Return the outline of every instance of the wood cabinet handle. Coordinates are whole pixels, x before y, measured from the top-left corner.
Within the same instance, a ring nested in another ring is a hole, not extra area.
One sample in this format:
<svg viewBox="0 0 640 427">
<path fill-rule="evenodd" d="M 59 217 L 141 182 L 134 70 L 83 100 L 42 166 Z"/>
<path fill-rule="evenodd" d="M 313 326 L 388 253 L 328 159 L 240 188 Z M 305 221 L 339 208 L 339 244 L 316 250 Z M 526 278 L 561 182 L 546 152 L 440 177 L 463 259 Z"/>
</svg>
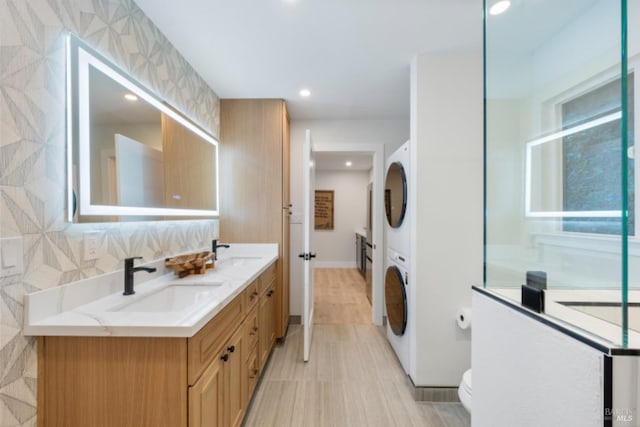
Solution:
<svg viewBox="0 0 640 427">
<path fill-rule="evenodd" d="M 252 299 L 254 297 L 256 297 L 260 294 L 256 291 L 253 291 L 253 293 L 251 295 Z"/>
<path fill-rule="evenodd" d="M 253 329 L 253 332 L 258 332 L 259 328 L 256 326 L 255 326 L 251 329 Z"/>
<path fill-rule="evenodd" d="M 230 346 L 226 349 L 231 353 L 233 353 L 235 350 L 235 346 L 233 345 Z"/>
<path fill-rule="evenodd" d="M 223 362 L 227 362 L 229 358 L 229 355 L 228 354 L 224 354 L 221 358 L 221 359 Z"/>
<path fill-rule="evenodd" d="M 249 378 L 251 379 L 255 379 L 256 378 L 258 373 L 258 369 L 253 368 L 250 372 Z"/>
<path fill-rule="evenodd" d="M 273 295 L 274 291 L 272 290 L 271 290 L 267 293 L 267 297 L 271 297 Z"/>
</svg>

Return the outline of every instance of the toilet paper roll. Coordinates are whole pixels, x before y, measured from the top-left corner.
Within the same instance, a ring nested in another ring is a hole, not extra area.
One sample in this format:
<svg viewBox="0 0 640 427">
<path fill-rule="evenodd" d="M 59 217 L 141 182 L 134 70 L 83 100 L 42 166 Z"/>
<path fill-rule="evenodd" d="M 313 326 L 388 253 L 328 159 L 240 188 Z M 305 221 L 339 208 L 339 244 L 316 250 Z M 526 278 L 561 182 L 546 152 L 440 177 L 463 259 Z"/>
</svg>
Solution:
<svg viewBox="0 0 640 427">
<path fill-rule="evenodd" d="M 461 329 L 465 330 L 471 328 L 472 318 L 472 313 L 471 308 L 462 308 L 457 311 L 456 318 L 457 324 Z"/>
</svg>

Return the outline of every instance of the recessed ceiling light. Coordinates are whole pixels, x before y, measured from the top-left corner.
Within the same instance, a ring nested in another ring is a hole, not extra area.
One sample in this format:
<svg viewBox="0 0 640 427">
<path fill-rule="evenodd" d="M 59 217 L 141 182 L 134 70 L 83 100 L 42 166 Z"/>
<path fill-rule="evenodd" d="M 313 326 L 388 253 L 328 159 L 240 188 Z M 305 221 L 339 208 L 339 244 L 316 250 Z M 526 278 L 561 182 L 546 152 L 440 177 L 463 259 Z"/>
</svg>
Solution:
<svg viewBox="0 0 640 427">
<path fill-rule="evenodd" d="M 128 93 L 124 95 L 124 98 L 129 101 L 137 101 L 138 99 L 139 98 L 135 95 L 131 93 Z"/>
<path fill-rule="evenodd" d="M 311 94 L 310 90 L 306 89 L 303 89 L 299 91 L 300 96 L 307 97 L 309 97 Z"/>
<path fill-rule="evenodd" d="M 494 16 L 497 15 L 504 13 L 510 6 L 511 2 L 508 0 L 502 0 L 497 2 L 490 7 L 489 13 Z"/>
<path fill-rule="evenodd" d="M 346 161 L 345 164 L 347 167 L 351 167 L 352 166 L 352 162 L 350 161 Z"/>
</svg>

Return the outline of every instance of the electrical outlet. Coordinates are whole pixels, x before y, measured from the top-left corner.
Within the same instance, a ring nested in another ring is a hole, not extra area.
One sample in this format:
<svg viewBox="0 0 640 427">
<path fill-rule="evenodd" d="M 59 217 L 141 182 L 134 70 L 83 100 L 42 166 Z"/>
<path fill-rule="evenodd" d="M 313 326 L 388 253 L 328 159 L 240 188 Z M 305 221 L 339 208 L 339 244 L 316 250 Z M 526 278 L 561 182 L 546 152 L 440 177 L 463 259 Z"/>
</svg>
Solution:
<svg viewBox="0 0 640 427">
<path fill-rule="evenodd" d="M 22 237 L 14 237 L 10 238 L 4 238 L 0 239 L 0 277 L 5 277 L 22 274 L 24 270 L 23 261 L 23 242 Z"/>
<path fill-rule="evenodd" d="M 97 231 L 89 231 L 84 233 L 84 258 L 83 256 L 84 261 L 97 259 L 99 256 L 100 242 L 102 233 Z"/>
</svg>

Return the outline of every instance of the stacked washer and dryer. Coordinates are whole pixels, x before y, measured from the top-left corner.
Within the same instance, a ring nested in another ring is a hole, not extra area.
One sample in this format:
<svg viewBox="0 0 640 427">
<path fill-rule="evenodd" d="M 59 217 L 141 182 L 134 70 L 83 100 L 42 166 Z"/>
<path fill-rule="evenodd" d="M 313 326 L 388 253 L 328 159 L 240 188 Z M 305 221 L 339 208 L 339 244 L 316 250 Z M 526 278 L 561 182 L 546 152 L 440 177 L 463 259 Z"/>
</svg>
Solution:
<svg viewBox="0 0 640 427">
<path fill-rule="evenodd" d="M 417 305 L 414 300 L 418 294 L 416 288 L 418 281 L 410 276 L 410 264 L 412 231 L 408 204 L 415 202 L 408 199 L 410 168 L 410 141 L 404 144 L 388 158 L 386 166 L 385 191 L 384 199 L 386 216 L 385 237 L 387 251 L 384 290 L 387 321 L 387 337 L 405 372 L 411 377 L 418 358 L 416 351 L 416 336 L 420 333 L 424 333 L 424 326 L 415 324 L 416 314 L 411 312 Z M 470 411 L 471 401 L 471 369 L 464 374 L 458 390 L 459 397 L 464 407 Z"/>
<path fill-rule="evenodd" d="M 385 267 L 385 281 L 384 286 L 387 321 L 387 337 L 406 373 L 409 373 L 410 363 L 410 337 L 415 326 L 408 322 L 409 301 L 413 298 L 409 274 L 409 265 L 411 234 L 409 211 L 407 207 L 409 170 L 410 160 L 409 142 L 407 141 L 388 158 L 386 166 L 385 190 L 384 199 L 386 219 L 385 232 L 385 237 L 387 252 Z"/>
</svg>

